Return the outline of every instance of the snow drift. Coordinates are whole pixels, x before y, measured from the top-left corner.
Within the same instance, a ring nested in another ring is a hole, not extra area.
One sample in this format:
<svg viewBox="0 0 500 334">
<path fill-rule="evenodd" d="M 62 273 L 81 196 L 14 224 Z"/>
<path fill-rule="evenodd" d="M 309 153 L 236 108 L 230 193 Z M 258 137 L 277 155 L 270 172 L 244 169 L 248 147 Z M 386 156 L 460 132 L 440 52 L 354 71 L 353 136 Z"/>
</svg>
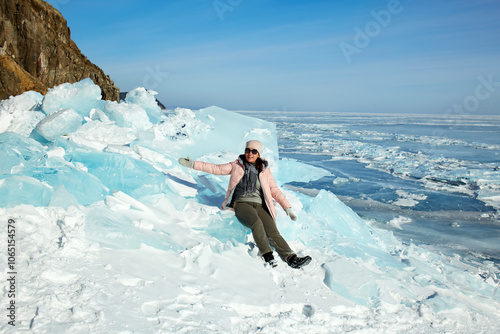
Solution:
<svg viewBox="0 0 500 334">
<path fill-rule="evenodd" d="M 268 159 L 278 183 L 309 180 L 327 175 L 327 171 L 288 159 L 279 161 L 275 124 L 214 107 L 194 111 L 181 108 L 163 114 L 154 102 L 154 92 L 139 88 L 130 92 L 121 103 L 102 101 L 98 87 L 88 79 L 75 84 L 64 84 L 49 91 L 46 96 L 30 92 L 0 102 L 0 211 L 2 236 L 7 236 L 7 221 L 15 221 L 15 254 L 16 294 L 9 297 L 9 282 L 2 278 L 2 300 L 16 302 L 15 328 L 5 316 L 0 328 L 4 331 L 30 330 L 41 333 L 69 332 L 174 333 L 190 332 L 295 333 L 307 331 L 317 333 L 348 332 L 368 333 L 389 332 L 494 332 L 499 330 L 498 268 L 487 259 L 473 267 L 458 257 L 449 257 L 397 240 L 391 233 L 373 228 L 327 190 L 312 194 L 283 189 L 298 216 L 294 223 L 279 209 L 277 222 L 281 232 L 297 252 L 312 255 L 313 262 L 302 270 L 294 270 L 281 263 L 273 269 L 264 266 L 248 230 L 239 224 L 231 211 L 219 210 L 229 178 L 182 169 L 176 161 L 181 155 L 218 164 L 234 160 L 242 151 L 247 140 L 258 139 L 264 143 L 263 156 Z M 5 273 L 9 271 L 6 247 L 2 247 L 0 262 Z"/>
</svg>

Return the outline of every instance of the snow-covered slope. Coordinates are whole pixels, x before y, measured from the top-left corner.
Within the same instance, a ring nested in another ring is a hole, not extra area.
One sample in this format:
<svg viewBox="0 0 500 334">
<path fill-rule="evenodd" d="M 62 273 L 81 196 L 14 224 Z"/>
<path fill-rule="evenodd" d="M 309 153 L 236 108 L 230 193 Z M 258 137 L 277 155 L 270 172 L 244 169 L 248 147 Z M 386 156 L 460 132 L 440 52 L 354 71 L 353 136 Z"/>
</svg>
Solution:
<svg viewBox="0 0 500 334">
<path fill-rule="evenodd" d="M 229 178 L 183 169 L 176 161 L 181 156 L 217 163 L 235 160 L 248 139 L 260 139 L 264 144 L 263 155 L 269 160 L 279 183 L 320 178 L 329 172 L 288 159 L 280 164 L 274 124 L 214 107 L 198 110 L 178 109 L 164 116 L 154 102 L 154 92 L 136 88 L 122 103 L 101 101 L 98 89 L 88 79 L 76 84 L 56 87 L 45 96 L 31 92 L 0 102 L 0 231 L 2 235 L 0 261 L 4 274 L 1 282 L 4 319 L 0 324 L 0 330 L 10 332 L 30 330 L 37 333 L 297 333 L 307 331 L 311 333 L 392 333 L 455 332 L 494 333 L 500 330 L 498 272 L 493 263 L 486 261 L 472 265 L 458 257 L 450 258 L 395 239 L 391 233 L 373 228 L 328 191 L 306 194 L 288 189 L 283 190 L 298 216 L 297 222 L 290 221 L 283 211 L 278 210 L 278 227 L 295 251 L 313 256 L 313 263 L 301 270 L 293 270 L 281 261 L 276 269 L 265 267 L 248 231 L 239 224 L 231 211 L 219 210 Z M 6 243 L 13 248 L 14 255 L 9 254 Z"/>
</svg>

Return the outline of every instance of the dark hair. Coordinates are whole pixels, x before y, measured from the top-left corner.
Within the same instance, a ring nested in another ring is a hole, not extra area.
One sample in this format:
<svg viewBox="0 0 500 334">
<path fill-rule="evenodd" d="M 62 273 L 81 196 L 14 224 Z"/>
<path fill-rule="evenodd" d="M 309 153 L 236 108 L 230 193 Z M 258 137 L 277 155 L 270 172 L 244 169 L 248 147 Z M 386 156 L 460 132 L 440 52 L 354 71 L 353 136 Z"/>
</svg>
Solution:
<svg viewBox="0 0 500 334">
<path fill-rule="evenodd" d="M 263 160 L 259 157 L 256 159 L 255 166 L 259 173 L 262 172 L 263 168 Z"/>
<path fill-rule="evenodd" d="M 256 160 L 254 164 L 259 173 L 262 172 L 264 164 L 262 158 L 261 160 L 260 155 Z M 245 163 L 249 163 L 248 162 L 246 159 L 245 155 L 243 155 L 243 159 Z"/>
</svg>

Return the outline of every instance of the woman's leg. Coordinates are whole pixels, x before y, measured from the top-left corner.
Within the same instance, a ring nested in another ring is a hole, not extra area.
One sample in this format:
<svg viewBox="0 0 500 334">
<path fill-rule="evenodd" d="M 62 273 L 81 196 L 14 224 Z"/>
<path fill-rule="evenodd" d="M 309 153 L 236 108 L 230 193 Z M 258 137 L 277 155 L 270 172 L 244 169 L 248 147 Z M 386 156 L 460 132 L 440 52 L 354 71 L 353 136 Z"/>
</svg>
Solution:
<svg viewBox="0 0 500 334">
<path fill-rule="evenodd" d="M 259 250 L 262 255 L 272 252 L 263 222 L 262 221 L 257 212 L 258 204 L 247 203 L 243 202 L 237 202 L 234 207 L 235 214 L 239 221 L 244 225 L 251 228 L 253 236 Z"/>
<path fill-rule="evenodd" d="M 296 255 L 291 249 L 288 244 L 281 235 L 277 227 L 276 223 L 266 208 L 262 206 L 258 206 L 257 211 L 259 217 L 263 224 L 263 227 L 270 243 L 276 250 L 282 259 L 286 261 L 293 255 Z"/>
</svg>

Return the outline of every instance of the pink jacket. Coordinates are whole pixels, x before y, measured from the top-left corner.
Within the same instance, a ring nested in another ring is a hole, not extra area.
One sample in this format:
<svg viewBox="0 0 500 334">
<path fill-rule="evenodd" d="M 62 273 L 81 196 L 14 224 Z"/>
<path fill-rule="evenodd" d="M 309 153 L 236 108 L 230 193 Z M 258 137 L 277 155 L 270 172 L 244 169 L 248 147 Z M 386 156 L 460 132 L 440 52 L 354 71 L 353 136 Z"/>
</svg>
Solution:
<svg viewBox="0 0 500 334">
<path fill-rule="evenodd" d="M 226 205 L 233 191 L 244 175 L 244 167 L 239 159 L 232 162 L 224 164 L 215 164 L 197 161 L 194 162 L 194 169 L 217 175 L 230 175 L 229 185 L 227 190 L 226 197 L 222 205 L 222 209 L 226 209 Z M 259 179 L 264 193 L 264 199 L 273 219 L 276 219 L 276 211 L 272 199 L 276 200 L 284 210 L 291 207 L 291 206 L 277 185 L 269 168 L 264 168 L 259 175 Z"/>
</svg>

